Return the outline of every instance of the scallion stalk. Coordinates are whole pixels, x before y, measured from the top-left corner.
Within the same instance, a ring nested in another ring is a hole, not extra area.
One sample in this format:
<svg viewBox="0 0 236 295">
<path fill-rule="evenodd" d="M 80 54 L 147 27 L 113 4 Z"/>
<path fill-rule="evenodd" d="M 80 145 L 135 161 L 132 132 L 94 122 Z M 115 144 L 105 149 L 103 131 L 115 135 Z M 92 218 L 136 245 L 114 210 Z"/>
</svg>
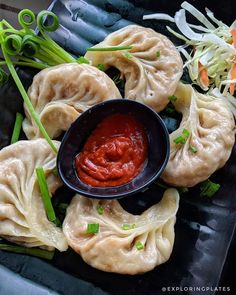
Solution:
<svg viewBox="0 0 236 295">
<path fill-rule="evenodd" d="M 102 51 L 100 52 L 105 51 L 117 51 L 128 50 L 132 49 L 132 46 L 113 46 L 109 47 L 105 47 L 101 48 L 95 47 L 88 48 L 85 50 L 90 51 Z"/>
<path fill-rule="evenodd" d="M 96 224 L 90 223 L 92 224 L 87 224 L 87 233 L 90 234 L 95 234 L 99 232 L 99 226 L 100 228 L 99 224 L 95 223 Z"/>
<path fill-rule="evenodd" d="M 16 143 L 19 139 L 21 129 L 23 120 L 24 119 L 22 114 L 17 112 L 14 126 L 12 135 L 11 140 L 11 144 Z"/>
<path fill-rule="evenodd" d="M 29 248 L 18 246 L 6 244 L 0 243 L 0 250 L 16 253 L 29 255 L 45 259 L 50 260 L 52 260 L 54 255 L 54 251 L 49 251 L 37 248 Z"/>
<path fill-rule="evenodd" d="M 46 180 L 46 177 L 44 171 L 42 167 L 38 167 L 37 169 L 36 167 L 36 173 L 38 182 L 40 189 L 43 202 L 46 213 L 49 221 L 54 222 L 56 221 L 56 217 L 51 201 L 51 197 L 49 192 L 48 187 Z"/>
</svg>

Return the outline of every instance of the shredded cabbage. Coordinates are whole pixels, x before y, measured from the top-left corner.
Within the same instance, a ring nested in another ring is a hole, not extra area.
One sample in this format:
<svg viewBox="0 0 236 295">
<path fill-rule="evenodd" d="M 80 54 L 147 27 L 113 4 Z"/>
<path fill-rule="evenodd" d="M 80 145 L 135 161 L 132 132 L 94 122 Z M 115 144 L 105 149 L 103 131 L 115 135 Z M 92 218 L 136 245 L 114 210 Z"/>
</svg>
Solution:
<svg viewBox="0 0 236 295">
<path fill-rule="evenodd" d="M 184 66 L 188 68 L 189 74 L 192 81 L 206 91 L 210 91 L 212 95 L 221 93 L 221 96 L 226 95 L 229 100 L 235 99 L 233 95 L 230 95 L 230 84 L 235 83 L 236 86 L 236 77 L 232 77 L 231 75 L 233 67 L 236 62 L 236 49 L 233 44 L 233 38 L 231 30 L 236 28 L 236 20 L 229 26 L 225 24 L 220 20 L 215 17 L 212 11 L 206 8 L 206 16 L 198 10 L 192 5 L 185 1 L 181 5 L 181 9 L 177 11 L 174 17 L 161 13 L 144 16 L 143 19 L 164 19 L 175 23 L 180 32 L 178 32 L 167 26 L 168 31 L 185 42 L 185 46 L 179 46 L 178 49 L 186 60 Z M 189 24 L 186 19 L 186 12 L 189 13 L 199 21 L 200 25 Z M 186 47 L 190 47 L 190 50 L 186 51 Z M 236 104 L 233 105 L 236 109 Z"/>
</svg>

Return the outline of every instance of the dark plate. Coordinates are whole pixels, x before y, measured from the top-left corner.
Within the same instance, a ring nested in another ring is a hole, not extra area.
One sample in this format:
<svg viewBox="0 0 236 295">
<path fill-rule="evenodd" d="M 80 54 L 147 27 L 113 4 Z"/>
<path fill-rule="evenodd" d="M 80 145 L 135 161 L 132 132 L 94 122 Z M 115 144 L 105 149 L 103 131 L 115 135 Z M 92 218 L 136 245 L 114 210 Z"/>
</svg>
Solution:
<svg viewBox="0 0 236 295">
<path fill-rule="evenodd" d="M 214 294 L 214 289 L 219 283 L 229 248 L 232 243 L 236 220 L 236 148 L 234 148 L 232 155 L 225 167 L 213 175 L 212 179 L 221 183 L 221 189 L 212 200 L 200 198 L 198 189 L 191 189 L 189 193 L 181 197 L 180 208 L 177 215 L 176 232 L 176 238 L 172 255 L 169 261 L 150 272 L 143 275 L 133 276 L 125 276 L 101 272 L 86 265 L 79 256 L 72 251 L 57 253 L 52 263 L 56 268 L 37 259 L 8 253 L 0 252 L 0 263 L 30 279 L 62 294 L 97 294 L 101 291 L 89 285 L 85 285 L 79 280 L 60 272 L 57 268 L 84 280 L 91 282 L 94 286 L 99 287 L 111 294 L 143 294 L 162 294 L 161 287 L 211 287 L 204 294 Z M 153 12 L 164 12 L 172 14 L 179 9 L 181 1 L 126 1 L 104 0 L 76 1 L 63 0 L 54 2 L 52 9 L 59 17 L 61 22 L 61 27 L 56 33 L 52 34 L 53 38 L 69 51 L 76 55 L 83 54 L 87 47 L 102 40 L 108 33 L 134 22 L 151 27 L 169 36 L 173 41 L 178 43 L 173 37 L 169 35 L 165 28 L 166 23 L 158 21 L 142 21 L 142 14 Z M 22 105 L 20 96 L 11 82 L 1 89 L 0 104 L 1 114 L 0 139 L 0 147 L 6 146 L 9 142 L 11 132 L 14 121 L 15 112 L 21 110 Z M 158 187 L 154 185 L 149 190 L 135 198 L 128 198 L 121 200 L 123 206 L 133 213 L 139 213 L 149 206 L 157 202 L 163 191 Z M 229 24 L 235 19 L 236 2 L 229 0 L 222 1 L 190 1 L 202 10 L 206 6 L 213 10 L 217 17 Z M 21 71 L 21 75 L 28 86 L 33 73 L 31 70 Z M 67 195 L 73 195 L 61 188 L 57 194 L 62 200 Z M 174 118 L 167 118 L 165 122 L 176 123 Z M 36 289 L 30 294 L 39 294 Z M 230 252 L 233 253 L 233 245 Z"/>
</svg>

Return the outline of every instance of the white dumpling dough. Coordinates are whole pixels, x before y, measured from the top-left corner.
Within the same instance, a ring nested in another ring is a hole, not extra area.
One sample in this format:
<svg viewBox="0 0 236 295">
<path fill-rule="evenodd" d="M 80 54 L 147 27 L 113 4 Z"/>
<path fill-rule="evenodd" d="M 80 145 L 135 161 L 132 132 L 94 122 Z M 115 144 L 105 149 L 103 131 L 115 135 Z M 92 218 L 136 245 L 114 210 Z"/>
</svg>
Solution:
<svg viewBox="0 0 236 295">
<path fill-rule="evenodd" d="M 85 56 L 92 61 L 92 65 L 104 64 L 105 68 L 114 67 L 118 69 L 126 80 L 125 87 L 125 98 L 135 100 L 145 104 L 151 107 L 157 111 L 161 111 L 168 103 L 168 97 L 173 94 L 182 75 L 183 67 L 182 60 L 179 53 L 172 42 L 165 36 L 156 32 L 152 29 L 134 25 L 130 25 L 108 35 L 104 41 L 94 46 L 100 48 L 114 46 L 132 46 L 132 49 L 128 51 L 110 51 L 102 52 L 96 51 L 92 52 L 88 51 Z M 132 54 L 132 58 L 127 58 L 125 55 L 127 52 Z M 159 51 L 160 57 L 156 56 Z"/>
<path fill-rule="evenodd" d="M 56 164 L 56 156 L 44 138 L 30 141 L 19 141 L 14 144 L 4 148 L 0 152 L 0 236 L 14 243 L 29 247 L 41 247 L 51 249 L 56 248 L 61 251 L 65 251 L 68 246 L 64 235 L 61 229 L 47 219 L 35 172 L 35 167 L 43 167 L 46 174 L 49 190 L 52 194 L 61 184 L 59 178 L 53 175 L 52 170 Z M 59 148 L 59 142 L 54 141 L 54 144 Z"/>
<path fill-rule="evenodd" d="M 71 123 L 75 121 L 79 115 L 90 107 L 98 103 L 111 99 L 121 98 L 119 91 L 113 81 L 103 72 L 92 66 L 85 64 L 68 63 L 48 68 L 41 71 L 34 77 L 33 82 L 28 91 L 29 97 L 35 110 L 39 115 L 40 119 L 51 138 L 55 138 L 70 127 Z M 29 114 L 25 105 L 26 118 L 23 123 L 23 129 L 28 139 L 33 139 L 42 137 L 38 128 Z"/>
<path fill-rule="evenodd" d="M 151 270 L 158 265 L 166 262 L 169 258 L 172 251 L 174 240 L 174 226 L 179 203 L 179 195 L 177 190 L 173 189 L 168 189 L 159 203 L 151 207 L 140 215 L 133 215 L 127 212 L 122 208 L 117 200 L 93 200 L 77 195 L 73 198 L 71 203 L 68 207 L 66 217 L 63 224 L 63 231 L 67 239 L 69 246 L 82 256 L 83 260 L 90 265 L 96 268 L 104 271 L 125 274 L 132 274 L 143 273 Z M 86 232 L 88 223 L 97 223 L 101 226 L 98 234 L 87 234 Z M 135 228 L 128 230 L 121 229 L 123 224 L 135 224 Z M 144 246 L 144 250 L 137 250 L 136 244 L 139 240 Z M 104 213 L 100 216 L 97 210 L 98 205 L 104 207 Z"/>
<path fill-rule="evenodd" d="M 173 132 L 170 136 L 170 157 L 167 166 L 162 175 L 163 180 L 168 183 L 175 186 L 191 187 L 205 180 L 218 169 L 224 166 L 230 156 L 235 140 L 235 134 L 234 130 L 235 124 L 232 113 L 228 108 L 224 100 L 199 93 L 190 86 L 180 83 L 175 93 L 177 99 L 174 103 L 175 109 L 183 115 L 181 123 L 178 129 Z M 181 135 L 183 129 L 187 129 L 191 133 L 185 144 L 175 144 L 174 139 Z M 196 154 L 191 151 L 190 146 L 197 148 Z"/>
</svg>

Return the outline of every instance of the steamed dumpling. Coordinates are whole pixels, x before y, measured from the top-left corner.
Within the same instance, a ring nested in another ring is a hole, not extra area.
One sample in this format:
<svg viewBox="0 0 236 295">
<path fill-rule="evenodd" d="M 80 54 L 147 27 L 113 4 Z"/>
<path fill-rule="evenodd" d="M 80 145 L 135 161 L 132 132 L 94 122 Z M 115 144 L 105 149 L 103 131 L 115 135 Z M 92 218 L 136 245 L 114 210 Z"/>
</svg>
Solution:
<svg viewBox="0 0 236 295">
<path fill-rule="evenodd" d="M 112 80 L 103 72 L 92 66 L 85 64 L 68 63 L 48 68 L 41 71 L 35 76 L 32 84 L 28 91 L 28 95 L 46 130 L 51 138 L 55 138 L 70 127 L 71 123 L 84 111 L 96 104 L 110 99 L 121 98 L 119 91 Z M 26 118 L 23 123 L 23 129 L 28 139 L 32 139 L 42 137 L 38 128 L 30 116 L 25 106 Z"/>
<path fill-rule="evenodd" d="M 168 103 L 168 97 L 174 93 L 182 73 L 183 66 L 181 57 L 174 45 L 166 36 L 158 33 L 151 29 L 135 25 L 130 25 L 108 35 L 104 41 L 94 46 L 100 48 L 114 46 L 132 46 L 132 49 L 128 51 L 109 51 L 103 52 L 99 51 L 87 52 L 85 56 L 92 61 L 92 65 L 104 64 L 105 68 L 114 67 L 118 69 L 126 80 L 125 87 L 125 98 L 135 100 L 144 103 L 157 111 L 161 111 Z"/>
<path fill-rule="evenodd" d="M 77 195 L 73 198 L 71 203 L 68 207 L 66 217 L 63 224 L 63 230 L 67 239 L 69 246 L 82 256 L 83 260 L 90 265 L 98 269 L 109 272 L 114 272 L 124 274 L 134 274 L 146 272 L 151 270 L 158 265 L 166 262 L 169 258 L 172 251 L 174 240 L 174 227 L 179 201 L 179 195 L 176 189 L 168 189 L 159 203 L 151 207 L 140 215 L 133 215 L 127 212 L 122 208 L 117 200 L 93 200 Z M 99 224 L 99 232 L 96 234 L 86 234 L 87 224 Z M 131 228 L 127 230 L 121 229 L 124 224 L 128 224 Z M 98 206 L 103 208 L 104 213 L 100 215 L 98 211 Z M 138 242 L 145 247 L 139 250 L 137 248 Z"/>
<path fill-rule="evenodd" d="M 234 131 L 235 123 L 231 112 L 227 107 L 223 99 L 217 99 L 207 95 L 201 94 L 196 91 L 189 85 L 179 84 L 175 94 L 177 98 L 174 104 L 177 111 L 183 115 L 179 128 L 170 135 L 170 143 L 171 147 L 170 154 L 170 158 L 166 168 L 162 176 L 163 180 L 168 183 L 175 186 L 191 187 L 200 182 L 205 180 L 218 169 L 224 166 L 230 155 L 235 141 L 235 135 Z M 178 136 L 182 136 L 184 128 L 189 132 L 189 136 L 184 144 L 177 144 L 173 142 Z"/>
<path fill-rule="evenodd" d="M 61 251 L 67 250 L 67 242 L 61 229 L 47 219 L 35 172 L 35 167 L 43 167 L 46 174 L 49 191 L 52 193 L 62 184 L 57 177 L 53 175 L 52 170 L 56 164 L 56 156 L 47 142 L 43 139 L 28 141 L 20 141 L 1 150 L 0 153 L 0 236 L 14 243 L 29 247 L 41 247 L 51 249 L 56 248 Z M 58 148 L 59 142 L 53 142 Z"/>
</svg>

